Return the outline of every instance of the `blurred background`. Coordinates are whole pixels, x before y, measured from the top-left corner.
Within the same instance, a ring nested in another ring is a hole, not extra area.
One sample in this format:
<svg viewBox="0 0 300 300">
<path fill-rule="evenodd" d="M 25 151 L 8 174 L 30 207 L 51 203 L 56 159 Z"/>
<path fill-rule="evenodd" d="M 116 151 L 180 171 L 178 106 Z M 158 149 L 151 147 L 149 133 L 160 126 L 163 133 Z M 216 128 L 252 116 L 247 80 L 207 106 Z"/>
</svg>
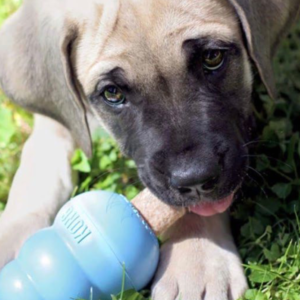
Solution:
<svg viewBox="0 0 300 300">
<path fill-rule="evenodd" d="M 250 300 L 300 300 L 300 177 L 300 22 L 282 43 L 274 62 L 278 91 L 278 97 L 275 101 L 269 98 L 256 73 L 256 79 L 253 97 L 253 108 L 257 122 L 257 139 L 251 144 L 251 162 L 246 180 L 231 211 L 233 232 L 241 254 L 249 280 L 250 289 L 244 298 Z M 72 162 L 73 168 L 78 171 L 79 179 L 74 194 L 93 189 L 105 189 L 124 194 L 129 198 L 134 197 L 142 187 L 138 179 L 134 163 L 121 155 L 114 141 L 102 130 L 95 135 L 94 156 L 89 161 L 79 149 L 75 153 Z M 13 176 L 18 166 L 22 147 L 31 131 L 33 123 L 31 114 L 13 105 L 0 90 L 0 211 L 4 209 Z M 22 0 L 0 0 L 0 27 L 6 18 L 20 6 Z M 133 299 L 147 299 L 137 293 Z"/>
</svg>

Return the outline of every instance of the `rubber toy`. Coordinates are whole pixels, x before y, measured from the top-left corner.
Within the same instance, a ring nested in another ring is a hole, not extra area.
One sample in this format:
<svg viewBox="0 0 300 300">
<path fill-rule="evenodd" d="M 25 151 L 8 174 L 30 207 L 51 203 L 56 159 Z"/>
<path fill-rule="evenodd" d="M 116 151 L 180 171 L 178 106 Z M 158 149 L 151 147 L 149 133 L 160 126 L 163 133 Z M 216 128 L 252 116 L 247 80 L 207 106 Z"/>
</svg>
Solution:
<svg viewBox="0 0 300 300">
<path fill-rule="evenodd" d="M 139 290 L 145 287 L 151 280 L 156 270 L 159 259 L 159 246 L 156 235 L 161 233 L 183 215 L 184 211 L 167 206 L 154 197 L 149 191 L 145 190 L 134 199 L 131 204 L 124 196 L 109 192 L 101 191 L 88 192 L 77 196 L 67 203 L 59 212 L 52 226 L 39 231 L 27 240 L 20 251 L 17 258 L 5 266 L 0 273 L 0 300 L 53 300 L 90 299 L 90 292 L 93 292 L 93 299 L 107 300 L 121 291 L 123 279 L 125 290 L 132 289 Z"/>
</svg>

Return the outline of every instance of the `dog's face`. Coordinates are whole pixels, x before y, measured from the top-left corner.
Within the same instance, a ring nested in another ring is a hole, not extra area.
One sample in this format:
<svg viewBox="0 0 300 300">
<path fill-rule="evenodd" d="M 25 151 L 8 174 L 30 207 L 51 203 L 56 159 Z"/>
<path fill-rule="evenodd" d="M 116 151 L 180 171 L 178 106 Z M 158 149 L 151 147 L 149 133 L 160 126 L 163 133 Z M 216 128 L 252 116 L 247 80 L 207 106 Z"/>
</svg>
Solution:
<svg viewBox="0 0 300 300">
<path fill-rule="evenodd" d="M 86 59 L 88 55 L 86 46 L 90 45 L 88 35 L 83 35 L 76 57 L 77 74 L 93 111 L 118 141 L 124 153 L 133 158 L 137 164 L 141 180 L 159 197 L 170 204 L 190 206 L 203 202 L 217 202 L 221 199 L 229 199 L 240 184 L 246 167 L 246 144 L 249 128 L 251 87 L 251 71 L 237 19 L 232 10 L 225 1 L 217 0 L 196 1 L 192 0 L 179 2 L 174 0 L 154 1 L 127 1 L 120 8 L 115 26 L 102 48 L 91 60 Z"/>
</svg>

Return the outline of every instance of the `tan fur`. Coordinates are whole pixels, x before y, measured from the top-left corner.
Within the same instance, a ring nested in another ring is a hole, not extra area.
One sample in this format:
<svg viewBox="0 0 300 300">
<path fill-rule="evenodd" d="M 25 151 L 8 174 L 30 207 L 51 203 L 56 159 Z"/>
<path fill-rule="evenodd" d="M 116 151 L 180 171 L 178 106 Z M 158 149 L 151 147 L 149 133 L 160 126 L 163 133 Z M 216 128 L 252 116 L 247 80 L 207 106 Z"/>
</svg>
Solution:
<svg viewBox="0 0 300 300">
<path fill-rule="evenodd" d="M 270 60 L 272 52 L 283 34 L 300 10 L 298 0 L 283 1 L 279 0 L 129 0 L 27 0 L 19 11 L 9 19 L 0 31 L 0 84 L 13 101 L 34 112 L 41 113 L 59 121 L 67 127 L 45 117 L 37 116 L 34 131 L 23 151 L 22 160 L 11 190 L 7 207 L 0 220 L 0 268 L 15 256 L 26 238 L 40 228 L 48 226 L 58 210 L 67 199 L 72 189 L 70 158 L 74 149 L 74 141 L 91 155 L 89 130 L 96 119 L 99 125 L 104 123 L 101 116 L 90 106 L 87 97 L 95 88 L 100 75 L 117 66 L 124 69 L 128 78 L 142 89 L 155 89 L 157 74 L 167 75 L 175 92 L 185 64 L 181 43 L 188 39 L 207 36 L 238 43 L 242 49 L 245 85 L 251 89 L 252 77 L 247 50 L 256 64 L 271 94 L 274 90 Z M 153 287 L 154 300 L 201 300 L 236 300 L 245 289 L 246 285 L 238 254 L 232 240 L 226 217 L 220 215 L 210 218 L 202 218 L 195 215 L 187 215 L 173 226 L 163 247 L 160 265 Z M 248 49 L 244 48 L 241 24 L 246 35 Z M 264 26 L 262 15 L 270 22 Z M 271 7 L 271 14 L 265 13 Z M 89 118 L 89 128 L 85 119 Z"/>
<path fill-rule="evenodd" d="M 158 270 L 152 287 L 154 300 L 200 300 L 205 299 L 214 300 L 237 299 L 242 296 L 247 288 L 247 284 L 243 272 L 237 250 L 232 239 L 229 227 L 228 216 L 224 214 L 206 218 L 200 218 L 195 215 L 187 215 L 178 221 L 169 231 L 165 233 L 164 238 L 167 242 L 162 246 L 161 253 L 161 263 Z"/>
<path fill-rule="evenodd" d="M 233 9 L 227 2 L 218 0 L 201 2 L 195 1 L 183 1 L 179 2 L 171 0 L 167 1 L 130 1 L 122 2 L 115 23 L 114 31 L 105 39 L 105 43 L 100 43 L 97 48 L 97 52 L 91 51 L 95 42 L 94 37 L 99 35 L 102 28 L 98 28 L 92 19 L 89 24 L 81 34 L 81 38 L 74 56 L 77 75 L 86 95 L 92 93 L 101 74 L 117 66 L 122 67 L 131 81 L 140 86 L 153 85 L 153 80 L 159 71 L 163 74 L 174 74 L 174 77 L 182 73 L 182 69 L 185 68 L 185 60 L 182 50 L 182 44 L 185 40 L 200 37 L 209 36 L 228 41 L 234 41 L 242 45 L 242 39 L 238 21 Z M 144 67 L 135 68 L 140 65 Z"/>
</svg>

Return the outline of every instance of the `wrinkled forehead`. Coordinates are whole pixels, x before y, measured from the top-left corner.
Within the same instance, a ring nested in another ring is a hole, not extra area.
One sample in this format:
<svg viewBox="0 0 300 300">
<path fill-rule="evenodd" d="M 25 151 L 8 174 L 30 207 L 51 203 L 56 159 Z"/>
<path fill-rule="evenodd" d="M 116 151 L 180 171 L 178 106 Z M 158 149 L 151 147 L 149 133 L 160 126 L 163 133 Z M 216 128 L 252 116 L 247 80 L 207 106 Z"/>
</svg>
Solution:
<svg viewBox="0 0 300 300">
<path fill-rule="evenodd" d="M 241 40 L 238 22 L 233 10 L 226 0 L 148 0 L 120 0 L 116 13 L 111 15 L 111 28 L 106 29 L 106 34 L 99 35 L 96 31 L 102 28 L 95 28 L 94 35 L 106 40 L 98 41 L 101 47 L 97 48 L 97 43 L 93 38 L 94 54 L 85 53 L 81 62 L 77 63 L 81 69 L 80 77 L 86 93 L 91 93 L 102 74 L 106 74 L 117 68 L 121 68 L 129 81 L 137 83 L 141 82 L 150 84 L 156 78 L 162 74 L 180 74 L 186 66 L 186 58 L 183 48 L 184 41 L 195 39 L 213 39 L 228 42 L 237 42 Z M 84 44 L 81 52 L 89 51 Z M 101 19 L 107 19 L 102 15 L 110 13 L 102 11 Z"/>
</svg>

